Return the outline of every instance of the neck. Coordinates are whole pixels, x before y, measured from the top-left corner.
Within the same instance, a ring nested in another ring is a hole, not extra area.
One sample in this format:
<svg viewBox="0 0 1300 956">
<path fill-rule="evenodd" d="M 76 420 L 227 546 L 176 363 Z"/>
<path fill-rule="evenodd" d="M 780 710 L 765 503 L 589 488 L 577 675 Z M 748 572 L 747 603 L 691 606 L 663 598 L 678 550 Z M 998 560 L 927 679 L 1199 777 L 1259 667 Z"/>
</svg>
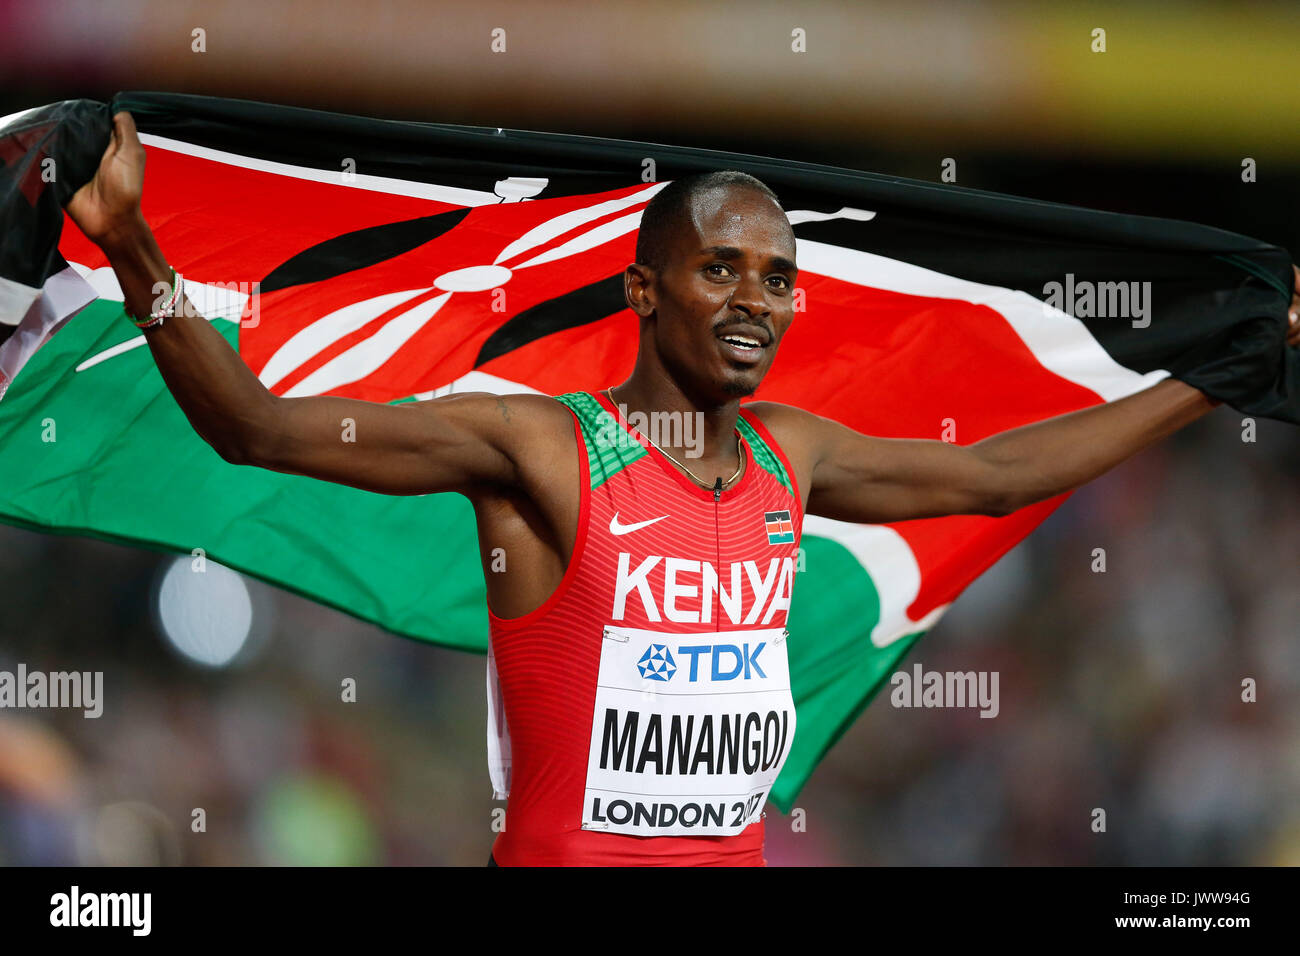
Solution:
<svg viewBox="0 0 1300 956">
<path fill-rule="evenodd" d="M 626 381 L 610 389 L 610 396 L 622 415 L 662 449 L 679 460 L 717 465 L 720 469 L 725 462 L 731 462 L 734 469 L 737 454 L 735 429 L 739 411 L 739 399 L 729 399 L 723 402 L 713 401 L 689 393 L 666 375 L 649 376 L 637 370 Z M 730 472 L 722 476 L 726 480 Z"/>
</svg>

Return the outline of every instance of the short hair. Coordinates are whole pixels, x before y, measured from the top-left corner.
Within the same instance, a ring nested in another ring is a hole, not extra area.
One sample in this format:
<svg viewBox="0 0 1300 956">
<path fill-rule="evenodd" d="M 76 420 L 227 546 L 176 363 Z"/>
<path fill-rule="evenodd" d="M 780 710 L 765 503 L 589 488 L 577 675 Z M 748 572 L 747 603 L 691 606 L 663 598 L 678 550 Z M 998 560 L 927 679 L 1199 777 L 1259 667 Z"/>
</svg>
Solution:
<svg viewBox="0 0 1300 956">
<path fill-rule="evenodd" d="M 660 269 L 664 263 L 674 231 L 688 214 L 694 198 L 701 193 L 718 187 L 741 186 L 755 190 L 767 196 L 780 207 L 779 198 L 767 185 L 752 175 L 737 170 L 726 170 L 690 175 L 670 182 L 649 201 L 642 215 L 635 252 L 636 262 Z"/>
</svg>

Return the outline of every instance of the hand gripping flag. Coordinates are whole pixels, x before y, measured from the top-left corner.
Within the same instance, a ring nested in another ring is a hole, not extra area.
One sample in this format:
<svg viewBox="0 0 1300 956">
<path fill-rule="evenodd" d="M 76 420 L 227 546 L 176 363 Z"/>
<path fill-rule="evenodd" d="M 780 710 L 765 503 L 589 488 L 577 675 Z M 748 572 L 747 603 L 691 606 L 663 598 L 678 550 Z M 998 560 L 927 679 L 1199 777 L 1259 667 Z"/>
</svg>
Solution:
<svg viewBox="0 0 1300 956">
<path fill-rule="evenodd" d="M 621 279 L 646 201 L 667 181 L 694 172 L 734 168 L 756 175 L 778 192 L 798 239 L 800 310 L 757 397 L 799 406 L 873 435 L 975 441 L 1013 427 L 1126 396 L 1172 375 L 1245 413 L 1300 423 L 1298 351 L 1283 349 L 1292 266 L 1286 250 L 1202 225 L 1113 214 L 842 169 L 727 153 L 536 132 L 392 122 L 205 97 L 132 93 L 105 104 L 76 100 L 17 114 L 0 129 L 0 408 L 0 521 L 186 553 L 201 546 L 212 559 L 415 639 L 481 652 L 487 648 L 484 589 L 470 505 L 458 495 L 392 497 L 226 463 L 195 434 L 164 386 L 142 337 L 123 317 L 122 294 L 103 255 L 74 228 L 61 232 L 61 203 L 93 175 L 117 110 L 132 111 L 148 154 L 143 210 L 192 300 L 276 395 L 333 395 L 390 403 L 470 390 L 556 394 L 614 384 L 632 369 L 639 325 L 623 300 Z M 808 517 L 790 622 L 791 677 L 799 714 L 799 735 L 771 798 L 787 812 L 810 772 L 913 646 L 964 589 L 1062 502 L 1064 494 L 1002 518 L 958 516 L 867 527 Z M 786 533 L 779 516 L 766 515 L 769 535 Z"/>
</svg>

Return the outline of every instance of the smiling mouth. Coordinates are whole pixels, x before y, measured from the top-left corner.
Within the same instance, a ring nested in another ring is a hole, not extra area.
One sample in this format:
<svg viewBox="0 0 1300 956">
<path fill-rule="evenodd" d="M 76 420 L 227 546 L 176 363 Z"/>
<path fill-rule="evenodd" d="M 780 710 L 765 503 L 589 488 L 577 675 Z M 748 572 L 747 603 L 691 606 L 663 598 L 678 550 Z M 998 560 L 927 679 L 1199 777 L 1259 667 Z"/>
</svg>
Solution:
<svg viewBox="0 0 1300 956">
<path fill-rule="evenodd" d="M 753 336 L 733 333 L 729 333 L 718 337 L 724 342 L 738 349 L 761 351 L 764 345 L 758 338 Z"/>
<path fill-rule="evenodd" d="M 725 358 L 732 363 L 739 365 L 758 366 L 764 359 L 766 347 L 758 337 L 740 333 L 727 333 L 717 337 L 720 344 L 720 348 Z"/>
</svg>

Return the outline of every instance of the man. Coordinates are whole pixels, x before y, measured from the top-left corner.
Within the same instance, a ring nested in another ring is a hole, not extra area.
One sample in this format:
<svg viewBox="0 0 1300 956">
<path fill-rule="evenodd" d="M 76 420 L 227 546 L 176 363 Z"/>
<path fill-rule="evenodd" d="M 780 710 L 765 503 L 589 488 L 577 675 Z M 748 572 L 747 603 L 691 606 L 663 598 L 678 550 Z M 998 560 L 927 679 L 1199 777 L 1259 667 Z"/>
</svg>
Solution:
<svg viewBox="0 0 1300 956">
<path fill-rule="evenodd" d="M 498 864 L 762 864 L 762 806 L 797 732 L 784 644 L 803 514 L 871 524 L 950 514 L 1002 515 L 1076 487 L 1209 411 L 1217 403 L 1172 378 L 1131 397 L 1006 432 L 965 447 L 934 440 L 877 439 L 787 405 L 739 400 L 756 392 L 793 320 L 797 244 L 775 196 L 752 176 L 724 172 L 671 183 L 656 195 L 644 212 L 634 263 L 625 270 L 626 301 L 640 318 L 640 348 L 629 379 L 599 393 L 556 396 L 466 394 L 394 406 L 334 397 L 283 398 L 270 393 L 219 334 L 172 292 L 176 279 L 140 211 L 145 156 L 129 114 L 120 113 L 97 175 L 68 202 L 67 213 L 107 255 L 165 381 L 194 428 L 225 460 L 396 495 L 459 492 L 473 504 L 485 570 L 493 665 L 503 708 L 498 723 L 513 779 L 506 783 L 504 754 L 496 778 L 511 791 L 506 824 L 492 851 Z M 637 418 L 700 423 L 668 437 L 632 427 Z M 1300 341 L 1294 318 L 1288 344 Z"/>
</svg>

